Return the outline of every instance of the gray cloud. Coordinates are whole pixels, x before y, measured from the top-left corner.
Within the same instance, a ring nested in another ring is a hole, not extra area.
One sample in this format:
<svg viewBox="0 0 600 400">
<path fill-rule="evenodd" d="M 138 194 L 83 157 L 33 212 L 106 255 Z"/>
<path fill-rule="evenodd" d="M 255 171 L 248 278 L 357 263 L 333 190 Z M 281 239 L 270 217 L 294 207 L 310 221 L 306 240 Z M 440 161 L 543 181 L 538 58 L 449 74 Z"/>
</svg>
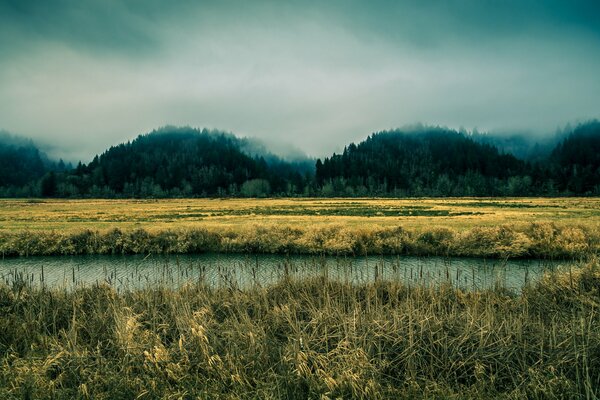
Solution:
<svg viewBox="0 0 600 400">
<path fill-rule="evenodd" d="M 380 2 L 285 2 L 99 1 L 14 1 L 0 1 L 0 127 L 53 145 L 55 155 L 86 160 L 104 148 L 165 124 L 200 126 L 228 130 L 238 134 L 289 142 L 313 155 L 324 155 L 373 131 L 417 122 L 488 129 L 524 129 L 550 132 L 566 122 L 599 116 L 600 25 L 594 20 L 600 11 L 597 2 L 522 1 Z"/>
</svg>

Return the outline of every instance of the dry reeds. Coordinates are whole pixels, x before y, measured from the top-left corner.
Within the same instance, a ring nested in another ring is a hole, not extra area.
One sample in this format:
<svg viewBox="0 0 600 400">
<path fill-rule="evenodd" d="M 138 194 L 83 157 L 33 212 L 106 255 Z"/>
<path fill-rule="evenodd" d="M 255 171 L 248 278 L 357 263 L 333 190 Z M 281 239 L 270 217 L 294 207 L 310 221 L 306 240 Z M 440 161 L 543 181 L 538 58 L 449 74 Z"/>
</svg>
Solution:
<svg viewBox="0 0 600 400">
<path fill-rule="evenodd" d="M 20 284 L 0 287 L 0 398 L 102 399 L 161 398 L 279 398 L 284 399 L 329 398 L 597 398 L 600 385 L 600 266 L 595 259 L 577 271 L 554 273 L 517 295 L 500 287 L 488 291 L 464 292 L 449 285 L 434 288 L 405 286 L 391 281 L 352 285 L 322 278 L 285 280 L 274 286 L 241 290 L 232 287 L 216 289 L 199 284 L 178 289 L 154 288 L 117 294 L 111 287 L 99 286 L 74 290 L 36 289 Z M 445 234 L 425 238 L 430 244 L 448 239 Z"/>
<path fill-rule="evenodd" d="M 433 226 L 410 230 L 399 227 L 354 227 L 342 225 L 326 225 L 320 226 L 252 225 L 233 228 L 221 227 L 148 231 L 143 229 L 127 230 L 114 229 L 107 231 L 87 230 L 72 233 L 37 231 L 0 232 L 0 253 L 5 256 L 100 254 L 163 254 L 212 252 L 351 255 L 380 254 L 463 256 L 498 258 L 536 257 L 541 258 L 577 258 L 588 253 L 597 253 L 600 248 L 600 231 L 581 226 L 559 227 L 551 223 L 533 223 L 525 226 L 505 225 L 486 227 L 475 227 L 461 231 Z"/>
</svg>

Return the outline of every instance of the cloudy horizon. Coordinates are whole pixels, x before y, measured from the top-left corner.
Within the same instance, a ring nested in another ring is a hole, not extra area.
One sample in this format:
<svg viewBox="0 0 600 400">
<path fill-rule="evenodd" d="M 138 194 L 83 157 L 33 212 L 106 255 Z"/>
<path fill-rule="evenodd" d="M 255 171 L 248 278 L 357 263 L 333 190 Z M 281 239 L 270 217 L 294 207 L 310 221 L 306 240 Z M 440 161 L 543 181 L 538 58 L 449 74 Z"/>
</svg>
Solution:
<svg viewBox="0 0 600 400">
<path fill-rule="evenodd" d="M 555 132 L 558 126 L 600 117 L 600 51 L 599 3 L 591 1 L 509 1 L 494 3 L 469 0 L 422 2 L 351 1 L 322 3 L 315 1 L 197 2 L 181 0 L 172 2 L 98 0 L 84 1 L 0 0 L 0 128 L 55 147 L 55 154 L 70 160 L 85 160 L 109 147 L 165 125 L 188 126 L 222 130 L 271 142 L 288 143 L 313 156 L 324 156 L 375 131 L 420 123 L 484 131 Z"/>
</svg>

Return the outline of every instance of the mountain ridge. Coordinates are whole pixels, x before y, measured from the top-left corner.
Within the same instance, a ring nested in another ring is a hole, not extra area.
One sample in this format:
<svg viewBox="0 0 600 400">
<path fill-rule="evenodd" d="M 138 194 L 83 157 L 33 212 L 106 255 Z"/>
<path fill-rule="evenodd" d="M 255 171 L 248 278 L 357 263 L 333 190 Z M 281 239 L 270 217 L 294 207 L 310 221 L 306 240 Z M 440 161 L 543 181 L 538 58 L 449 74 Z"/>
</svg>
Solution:
<svg viewBox="0 0 600 400">
<path fill-rule="evenodd" d="M 0 133 L 0 149 L 4 149 L 3 165 L 20 165 L 17 172 L 6 167 L 0 171 L 0 195 L 4 197 L 183 197 L 230 196 L 235 197 L 280 196 L 508 196 L 545 195 L 600 195 L 600 123 L 594 120 L 582 124 L 563 134 L 554 147 L 531 157 L 517 157 L 498 144 L 497 136 L 422 125 L 372 133 L 361 142 L 347 144 L 341 153 L 315 160 L 307 157 L 291 161 L 268 151 L 267 144 L 257 139 L 239 137 L 229 132 L 187 127 L 164 126 L 125 142 L 110 147 L 86 164 L 71 168 L 60 162 L 43 163 L 44 154 L 30 140 Z M 526 145 L 513 138 L 507 138 L 507 144 Z M 29 159 L 24 153 L 19 157 L 19 149 L 29 149 Z M 18 171 L 29 171 L 25 179 Z"/>
</svg>

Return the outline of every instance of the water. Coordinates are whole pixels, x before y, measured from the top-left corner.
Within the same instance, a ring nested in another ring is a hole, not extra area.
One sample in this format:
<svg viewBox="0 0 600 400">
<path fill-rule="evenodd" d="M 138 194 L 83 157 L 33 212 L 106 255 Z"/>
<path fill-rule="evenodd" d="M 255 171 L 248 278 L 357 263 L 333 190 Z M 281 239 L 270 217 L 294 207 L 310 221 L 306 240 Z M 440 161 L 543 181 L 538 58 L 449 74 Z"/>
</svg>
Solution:
<svg viewBox="0 0 600 400">
<path fill-rule="evenodd" d="M 11 258 L 0 260 L 0 282 L 11 285 L 16 281 L 24 281 L 33 286 L 57 287 L 69 289 L 96 284 L 107 284 L 120 291 L 160 286 L 175 287 L 198 282 L 214 287 L 236 287 L 241 289 L 250 287 L 271 285 L 289 277 L 294 278 L 324 276 L 345 282 L 362 283 L 383 280 L 401 281 L 409 285 L 437 285 L 443 282 L 449 282 L 458 287 L 470 290 L 489 288 L 497 284 L 518 291 L 526 284 L 537 280 L 546 271 L 569 263 L 544 260 L 491 260 L 468 258 L 412 257 L 401 256 L 337 257 L 224 254 L 202 254 L 198 255 L 144 256 L 138 255 L 116 256 L 82 256 Z"/>
</svg>

